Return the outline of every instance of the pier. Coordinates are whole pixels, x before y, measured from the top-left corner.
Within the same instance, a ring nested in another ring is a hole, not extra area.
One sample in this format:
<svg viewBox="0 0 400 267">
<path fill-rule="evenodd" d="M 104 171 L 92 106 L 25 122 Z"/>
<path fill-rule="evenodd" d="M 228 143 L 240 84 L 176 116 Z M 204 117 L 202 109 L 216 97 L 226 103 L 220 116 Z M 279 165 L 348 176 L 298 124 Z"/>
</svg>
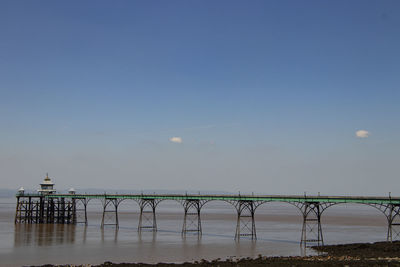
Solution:
<svg viewBox="0 0 400 267">
<path fill-rule="evenodd" d="M 284 195 L 226 195 L 192 194 L 78 194 L 72 189 L 66 194 L 56 194 L 50 179 L 47 175 L 37 194 L 27 194 L 21 189 L 16 196 L 17 200 L 15 219 L 15 223 L 77 224 L 88 225 L 87 206 L 91 200 L 100 200 L 102 204 L 102 216 L 101 227 L 103 228 L 108 225 L 119 228 L 118 211 L 119 204 L 126 200 L 132 200 L 136 202 L 140 210 L 137 231 L 157 231 L 156 213 L 158 204 L 163 201 L 177 201 L 183 206 L 182 236 L 190 233 L 202 235 L 201 218 L 201 210 L 208 203 L 212 201 L 223 201 L 229 203 L 235 208 L 237 215 L 237 220 L 235 232 L 235 240 L 245 237 L 252 239 L 257 239 L 255 214 L 258 207 L 273 202 L 283 202 L 291 204 L 300 210 L 303 220 L 300 244 L 305 245 L 324 245 L 321 219 L 324 211 L 332 206 L 347 203 L 354 203 L 374 207 L 383 213 L 387 220 L 387 241 L 392 241 L 400 239 L 400 197 L 330 196 Z"/>
</svg>

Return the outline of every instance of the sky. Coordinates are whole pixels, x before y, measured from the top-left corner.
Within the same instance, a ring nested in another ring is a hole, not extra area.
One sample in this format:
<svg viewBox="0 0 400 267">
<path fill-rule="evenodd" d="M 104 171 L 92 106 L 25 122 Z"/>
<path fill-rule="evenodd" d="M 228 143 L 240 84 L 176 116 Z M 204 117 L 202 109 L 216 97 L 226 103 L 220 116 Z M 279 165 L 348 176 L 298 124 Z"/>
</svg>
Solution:
<svg viewBox="0 0 400 267">
<path fill-rule="evenodd" d="M 366 195 L 400 195 L 400 1 L 394 1 L 153 1 L 28 1 L 2 0 L 0 4 L 0 188 L 17 189 L 21 186 L 35 190 L 48 171 L 58 190 L 89 188 L 148 190 L 174 190 L 246 192 L 265 194 L 305 194 Z"/>
</svg>

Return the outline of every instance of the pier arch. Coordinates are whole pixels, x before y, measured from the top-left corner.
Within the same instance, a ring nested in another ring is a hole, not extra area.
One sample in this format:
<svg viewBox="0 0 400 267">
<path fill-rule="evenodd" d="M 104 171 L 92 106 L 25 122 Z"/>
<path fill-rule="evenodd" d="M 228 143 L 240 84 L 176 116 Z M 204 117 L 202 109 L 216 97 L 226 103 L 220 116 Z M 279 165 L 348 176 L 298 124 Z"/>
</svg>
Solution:
<svg viewBox="0 0 400 267">
<path fill-rule="evenodd" d="M 204 203 L 201 210 L 204 210 L 202 217 L 203 217 L 205 222 L 203 226 L 202 231 L 204 230 L 210 233 L 217 235 L 221 234 L 222 228 L 226 229 L 227 228 L 232 228 L 233 233 L 235 231 L 237 224 L 237 211 L 234 205 L 229 201 L 217 199 L 215 200 L 210 200 Z M 210 220 L 217 221 L 221 221 L 221 229 L 213 227 L 213 228 L 208 227 L 206 222 Z"/>
<path fill-rule="evenodd" d="M 354 207 L 360 206 L 373 208 L 378 213 L 384 215 L 383 219 L 387 224 L 386 241 L 393 242 L 391 241 L 400 240 L 400 204 L 392 203 L 335 203 L 331 206 L 338 207 L 345 205 L 349 206 Z"/>
</svg>

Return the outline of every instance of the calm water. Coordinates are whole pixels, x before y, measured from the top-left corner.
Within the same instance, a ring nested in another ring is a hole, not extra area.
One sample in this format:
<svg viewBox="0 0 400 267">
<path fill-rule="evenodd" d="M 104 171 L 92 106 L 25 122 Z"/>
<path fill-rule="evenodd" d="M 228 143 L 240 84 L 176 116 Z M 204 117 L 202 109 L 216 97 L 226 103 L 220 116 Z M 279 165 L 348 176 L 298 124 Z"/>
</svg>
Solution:
<svg viewBox="0 0 400 267">
<path fill-rule="evenodd" d="M 302 223 L 302 217 L 298 210 L 289 204 L 269 203 L 258 208 L 256 213 L 257 241 L 243 239 L 238 242 L 234 240 L 236 222 L 235 211 L 229 204 L 221 202 L 211 202 L 202 209 L 202 220 L 203 234 L 200 239 L 194 235 L 187 235 L 185 239 L 180 233 L 183 220 L 183 209 L 177 202 L 162 202 L 157 208 L 157 222 L 159 231 L 155 233 L 147 232 L 137 234 L 138 216 L 138 206 L 132 202 L 123 202 L 120 207 L 120 227 L 118 231 L 112 227 L 100 228 L 102 214 L 100 201 L 90 203 L 88 207 L 89 223 L 87 227 L 80 225 L 14 225 L 15 199 L 0 199 L 0 266 L 19 266 L 33 264 L 64 264 L 101 263 L 105 261 L 122 262 L 179 262 L 199 260 L 203 258 L 210 259 L 234 257 L 255 257 L 260 254 L 265 255 L 302 255 L 304 252 L 299 245 Z M 386 220 L 382 213 L 372 207 L 348 204 L 331 207 L 324 212 L 322 219 L 325 244 L 380 241 L 385 240 L 387 231 Z M 307 250 L 308 254 L 314 252 Z"/>
</svg>

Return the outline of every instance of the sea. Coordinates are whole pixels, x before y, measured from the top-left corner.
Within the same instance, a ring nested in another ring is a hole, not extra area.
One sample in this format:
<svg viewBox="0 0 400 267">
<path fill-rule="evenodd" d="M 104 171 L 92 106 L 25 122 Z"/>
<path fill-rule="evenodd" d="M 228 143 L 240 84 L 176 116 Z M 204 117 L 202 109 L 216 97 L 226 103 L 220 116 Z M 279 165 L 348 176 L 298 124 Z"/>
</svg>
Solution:
<svg viewBox="0 0 400 267">
<path fill-rule="evenodd" d="M 131 201 L 122 202 L 119 207 L 119 228 L 108 226 L 101 228 L 102 206 L 101 201 L 90 201 L 88 207 L 88 225 L 14 224 L 16 198 L 0 198 L 0 266 L 20 266 L 54 264 L 98 264 L 107 261 L 118 263 L 126 262 L 145 263 L 169 262 L 176 263 L 220 259 L 266 256 L 288 256 L 315 255 L 315 251 L 300 245 L 303 218 L 298 209 L 290 204 L 282 203 L 266 203 L 258 208 L 255 215 L 257 234 L 257 241 L 246 238 L 235 240 L 237 213 L 231 204 L 217 201 L 208 203 L 201 209 L 202 235 L 192 234 L 181 235 L 184 214 L 182 205 L 178 202 L 170 201 L 161 202 L 157 207 L 157 232 L 138 232 L 139 208 L 135 202 Z M 322 214 L 322 229 L 325 244 L 385 241 L 387 232 L 387 221 L 383 213 L 372 207 L 359 204 L 340 204 L 329 208 Z"/>
</svg>

